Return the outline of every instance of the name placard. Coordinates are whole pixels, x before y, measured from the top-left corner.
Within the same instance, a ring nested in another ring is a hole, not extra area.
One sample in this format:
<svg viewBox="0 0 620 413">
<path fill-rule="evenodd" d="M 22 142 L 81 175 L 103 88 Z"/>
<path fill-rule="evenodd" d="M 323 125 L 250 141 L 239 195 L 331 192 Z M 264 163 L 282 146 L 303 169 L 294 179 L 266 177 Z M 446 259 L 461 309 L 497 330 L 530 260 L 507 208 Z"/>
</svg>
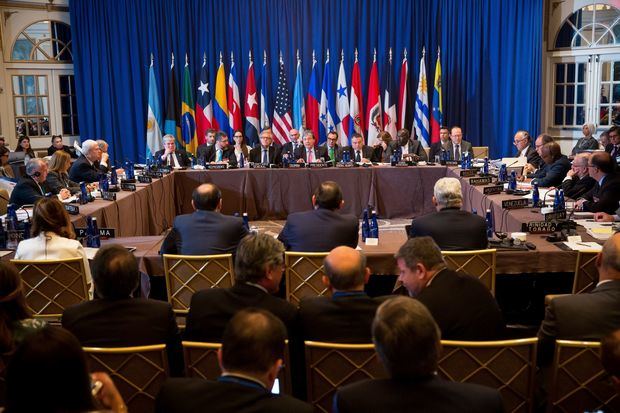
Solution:
<svg viewBox="0 0 620 413">
<path fill-rule="evenodd" d="M 326 168 L 329 166 L 324 162 L 309 162 L 311 163 L 306 163 L 306 166 L 309 168 Z"/>
<path fill-rule="evenodd" d="M 473 169 L 468 169 L 464 170 L 461 170 L 459 173 L 461 177 L 473 177 L 477 175 L 477 171 Z"/>
<path fill-rule="evenodd" d="M 147 183 L 147 184 L 152 182 L 152 177 L 144 175 L 139 175 L 138 177 L 138 181 L 141 183 Z"/>
<path fill-rule="evenodd" d="M 355 165 L 355 163 L 353 162 L 340 162 L 336 164 L 336 168 L 353 168 Z"/>
<path fill-rule="evenodd" d="M 470 186 L 471 185 L 478 186 L 483 185 L 487 185 L 491 183 L 493 178 L 489 177 L 474 177 L 469 179 Z"/>
<path fill-rule="evenodd" d="M 445 161 L 441 161 L 442 166 L 443 165 L 450 166 L 458 166 L 460 164 L 459 161 L 453 160 L 447 160 Z"/>
<path fill-rule="evenodd" d="M 147 173 L 143 176 L 147 176 L 153 178 L 161 178 L 163 177 L 163 173 L 159 171 L 151 171 Z"/>
<path fill-rule="evenodd" d="M 101 196 L 103 200 L 112 201 L 116 201 L 116 193 L 107 191 L 101 191 Z"/>
<path fill-rule="evenodd" d="M 130 192 L 136 191 L 136 185 L 132 183 L 121 182 L 121 189 L 124 191 L 132 191 Z"/>
<path fill-rule="evenodd" d="M 295 169 L 303 168 L 305 166 L 301 163 L 298 163 L 294 162 L 285 165 L 286 168 Z"/>
<path fill-rule="evenodd" d="M 544 214 L 545 218 L 545 221 L 550 222 L 548 221 L 559 220 L 565 220 L 567 217 L 566 210 L 560 210 L 562 211 L 557 211 L 546 214 Z"/>
<path fill-rule="evenodd" d="M 503 200 L 502 203 L 502 208 L 505 209 L 516 209 L 525 208 L 529 206 L 529 200 L 524 198 L 520 198 L 522 199 L 515 199 Z"/>
<path fill-rule="evenodd" d="M 491 186 L 483 188 L 483 194 L 486 195 L 490 195 L 499 194 L 501 193 L 503 189 L 503 185 L 494 185 L 496 186 Z"/>
<path fill-rule="evenodd" d="M 170 174 L 172 170 L 172 168 L 168 166 L 163 166 L 159 168 L 158 172 L 154 172 L 152 173 L 166 174 Z"/>
<path fill-rule="evenodd" d="M 207 164 L 205 165 L 205 169 L 214 170 L 222 170 L 227 169 L 228 165 L 224 163 L 219 163 L 221 164 Z"/>
<path fill-rule="evenodd" d="M 542 234 L 555 232 L 557 227 L 557 222 L 539 221 L 533 221 L 531 222 L 523 223 L 522 227 L 522 231 L 534 234 Z"/>
<path fill-rule="evenodd" d="M 250 166 L 250 168 L 255 169 L 268 169 L 269 167 L 269 165 L 261 164 L 263 163 L 251 163 Z"/>
<path fill-rule="evenodd" d="M 101 239 L 106 239 L 115 238 L 115 228 L 98 228 L 99 232 L 99 235 Z M 81 239 L 86 237 L 87 235 L 87 228 L 85 227 L 76 227 L 75 230 L 76 234 L 76 238 Z"/>
<path fill-rule="evenodd" d="M 79 212 L 79 207 L 75 205 L 68 204 L 64 204 L 65 210 L 71 215 L 77 215 L 81 212 Z"/>
</svg>

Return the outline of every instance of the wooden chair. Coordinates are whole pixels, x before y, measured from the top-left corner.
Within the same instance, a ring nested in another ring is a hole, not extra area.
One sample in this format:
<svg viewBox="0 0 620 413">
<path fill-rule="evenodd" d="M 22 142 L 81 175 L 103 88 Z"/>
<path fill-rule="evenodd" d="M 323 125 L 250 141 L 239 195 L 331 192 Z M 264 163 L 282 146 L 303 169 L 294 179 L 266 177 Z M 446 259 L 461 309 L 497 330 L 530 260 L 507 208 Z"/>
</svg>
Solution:
<svg viewBox="0 0 620 413">
<path fill-rule="evenodd" d="M 598 270 L 596 267 L 596 258 L 598 254 L 598 251 L 592 250 L 590 251 L 578 251 L 577 259 L 575 268 L 574 279 L 572 294 L 580 294 L 587 293 L 594 289 L 598 281 Z M 550 301 L 559 296 L 567 295 L 569 294 L 550 294 L 544 297 L 545 306 L 549 305 Z"/>
<path fill-rule="evenodd" d="M 472 152 L 473 158 L 477 159 L 481 159 L 489 156 L 489 147 L 487 146 L 473 146 L 472 148 Z"/>
<path fill-rule="evenodd" d="M 5 215 L 7 212 L 7 208 L 9 201 L 10 197 L 8 191 L 5 189 L 0 189 L 0 215 Z"/>
<path fill-rule="evenodd" d="M 220 376 L 221 372 L 217 356 L 218 351 L 222 343 L 182 341 L 187 378 L 188 377 L 199 378 L 210 380 L 215 380 Z M 288 340 L 286 340 L 283 368 L 280 371 L 278 376 L 280 387 L 280 392 L 284 394 L 292 394 L 291 385 L 290 360 Z"/>
<path fill-rule="evenodd" d="M 58 260 L 11 260 L 18 270 L 22 279 L 27 305 L 35 317 L 55 319 L 60 319 L 65 308 L 88 300 L 89 298 L 83 258 L 70 258 Z"/>
<path fill-rule="evenodd" d="M 331 412 L 333 397 L 338 388 L 347 384 L 361 380 L 372 378 L 386 378 L 387 375 L 375 352 L 374 344 L 345 344 L 305 341 L 307 388 L 307 399 L 314 407 L 317 412 Z"/>
<path fill-rule="evenodd" d="M 298 305 L 302 298 L 308 297 L 328 295 L 329 291 L 324 285 L 322 281 L 322 277 L 325 273 L 323 265 L 323 260 L 329 254 L 326 252 L 285 252 L 285 269 L 286 299 L 292 303 Z"/>
<path fill-rule="evenodd" d="M 534 386 L 534 375 L 536 368 L 536 356 L 537 338 L 481 342 L 455 341 L 442 340 L 442 353 L 438 362 L 438 374 L 448 380 L 465 383 L 474 383 L 498 389 L 503 397 L 505 412 L 528 412 L 532 410 L 532 401 Z"/>
<path fill-rule="evenodd" d="M 224 288 L 231 287 L 234 282 L 234 276 L 232 254 L 208 255 L 200 256 L 178 255 L 164 254 L 163 258 L 168 300 L 172 305 L 174 312 L 179 315 L 186 315 L 189 310 L 192 295 L 198 291 L 213 288 Z"/>
<path fill-rule="evenodd" d="M 600 357 L 600 342 L 586 342 L 563 340 L 557 340 L 551 378 L 550 391 L 548 402 L 548 412 L 570 412 L 597 411 L 602 410 L 612 412 L 620 411 L 620 398 L 611 382 L 601 366 Z"/>
<path fill-rule="evenodd" d="M 457 251 L 442 251 L 443 256 L 449 269 L 459 272 L 463 272 L 478 277 L 494 296 L 495 292 L 496 268 L 496 249 L 487 249 L 485 250 Z"/>
<path fill-rule="evenodd" d="M 89 371 L 93 372 L 102 371 L 110 375 L 123 398 L 130 412 L 154 412 L 155 400 L 163 383 L 168 376 L 168 369 L 165 343 L 147 346 L 115 348 L 84 348 L 89 364 Z"/>
</svg>

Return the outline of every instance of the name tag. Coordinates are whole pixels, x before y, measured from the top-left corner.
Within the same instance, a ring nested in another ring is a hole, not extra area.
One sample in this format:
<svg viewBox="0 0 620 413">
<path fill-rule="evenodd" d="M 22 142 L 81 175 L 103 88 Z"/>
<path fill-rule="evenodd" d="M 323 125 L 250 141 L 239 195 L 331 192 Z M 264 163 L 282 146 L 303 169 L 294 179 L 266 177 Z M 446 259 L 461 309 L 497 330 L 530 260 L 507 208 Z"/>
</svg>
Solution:
<svg viewBox="0 0 620 413">
<path fill-rule="evenodd" d="M 522 230 L 529 233 L 536 234 L 540 234 L 551 233 L 556 231 L 557 226 L 556 222 L 538 221 L 534 221 L 530 222 L 522 224 Z"/>
<path fill-rule="evenodd" d="M 79 207 L 75 205 L 67 204 L 63 204 L 66 211 L 71 215 L 77 215 L 81 212 L 79 212 Z"/>
<path fill-rule="evenodd" d="M 353 162 L 340 162 L 336 164 L 336 168 L 351 168 L 355 166 L 355 163 Z"/>
<path fill-rule="evenodd" d="M 122 182 L 121 185 L 121 189 L 124 191 L 132 191 L 130 192 L 136 191 L 136 186 L 135 184 Z"/>
<path fill-rule="evenodd" d="M 329 166 L 324 162 L 310 162 L 312 163 L 308 163 L 305 165 L 309 168 L 325 168 Z"/>
<path fill-rule="evenodd" d="M 107 239 L 116 238 L 115 233 L 115 228 L 98 228 L 99 232 L 99 235 L 101 239 Z M 75 228 L 76 238 L 81 239 L 85 238 L 87 235 L 87 228 L 85 227 L 77 227 Z"/>
<path fill-rule="evenodd" d="M 404 161 L 400 160 L 402 161 L 392 163 L 391 166 L 398 167 L 405 167 L 412 166 L 413 164 L 413 162 L 408 161 Z"/>
<path fill-rule="evenodd" d="M 116 193 L 111 192 L 107 191 L 101 191 L 101 195 L 103 200 L 114 201 L 116 201 Z"/>
<path fill-rule="evenodd" d="M 269 169 L 269 166 L 261 163 L 251 163 L 250 166 L 250 168 L 255 169 Z"/>
<path fill-rule="evenodd" d="M 469 181 L 470 185 L 478 186 L 481 185 L 487 185 L 491 183 L 493 178 L 489 177 L 473 177 L 475 178 L 470 178 Z"/>
<path fill-rule="evenodd" d="M 450 166 L 457 166 L 459 165 L 459 161 L 452 160 L 448 160 L 446 161 L 441 161 L 442 166 L 443 165 Z"/>
<path fill-rule="evenodd" d="M 222 170 L 227 169 L 228 165 L 226 164 L 206 164 L 205 167 L 205 169 L 214 170 Z"/>
<path fill-rule="evenodd" d="M 529 200 L 524 198 L 522 199 L 515 199 L 503 200 L 502 203 L 502 208 L 505 209 L 516 209 L 525 208 L 529 206 Z"/>
<path fill-rule="evenodd" d="M 460 172 L 460 176 L 463 177 L 472 177 L 476 176 L 477 172 L 476 170 L 472 169 L 468 169 L 464 170 L 461 170 Z"/>
<path fill-rule="evenodd" d="M 546 222 L 561 220 L 565 220 L 567 217 L 566 210 L 563 210 L 554 212 L 544 214 L 545 220 Z"/>
<path fill-rule="evenodd" d="M 139 175 L 138 177 L 138 181 L 141 183 L 151 183 L 152 181 L 152 177 L 143 175 Z"/>
<path fill-rule="evenodd" d="M 294 169 L 298 169 L 303 167 L 303 164 L 294 162 L 292 163 L 290 163 L 285 166 L 287 168 Z"/>
<path fill-rule="evenodd" d="M 490 195 L 499 194 L 501 193 L 503 189 L 503 185 L 494 185 L 496 186 L 491 186 L 483 188 L 483 194 L 486 195 Z"/>
</svg>

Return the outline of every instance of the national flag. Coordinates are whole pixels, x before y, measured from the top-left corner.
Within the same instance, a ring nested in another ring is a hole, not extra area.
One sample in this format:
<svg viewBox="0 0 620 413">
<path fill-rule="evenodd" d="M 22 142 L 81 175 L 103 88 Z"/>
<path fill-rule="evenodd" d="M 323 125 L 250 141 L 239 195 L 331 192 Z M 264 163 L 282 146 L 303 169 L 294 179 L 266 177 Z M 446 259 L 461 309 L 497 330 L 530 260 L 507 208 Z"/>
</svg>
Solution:
<svg viewBox="0 0 620 413">
<path fill-rule="evenodd" d="M 181 110 L 181 125 L 183 146 L 187 152 L 195 154 L 198 145 L 196 133 L 196 128 L 194 111 L 193 84 L 191 80 L 187 55 L 184 69 Z"/>
<path fill-rule="evenodd" d="M 427 82 L 424 57 L 425 57 L 425 50 L 423 49 L 420 65 L 420 69 L 419 80 L 415 104 L 414 121 L 414 130 L 415 128 L 417 138 L 424 147 L 428 147 L 430 138 L 429 127 L 429 114 L 428 99 Z"/>
<path fill-rule="evenodd" d="M 399 107 L 398 128 L 399 129 L 405 128 L 411 121 L 409 114 L 409 101 L 408 72 L 408 68 L 407 51 L 405 48 L 400 74 L 399 100 L 398 109 Z"/>
<path fill-rule="evenodd" d="M 377 137 L 382 128 L 382 116 L 378 70 L 376 58 L 376 49 L 374 53 L 373 63 L 371 69 L 369 82 L 367 107 L 368 109 L 367 115 L 368 123 L 368 133 L 367 146 L 373 146 L 378 143 Z"/>
<path fill-rule="evenodd" d="M 318 69 L 316 63 L 315 55 L 313 50 L 313 63 L 309 87 L 306 105 L 306 128 L 312 130 L 316 138 L 319 136 L 319 97 L 318 74 Z"/>
<path fill-rule="evenodd" d="M 237 79 L 238 77 L 236 67 L 234 61 L 233 53 L 231 51 L 231 64 L 228 81 L 228 86 L 227 90 L 228 94 L 227 99 L 228 107 L 229 129 L 229 139 L 232 143 L 232 138 L 235 130 L 242 130 L 242 117 L 240 105 L 239 89 Z"/>
<path fill-rule="evenodd" d="M 174 55 L 172 53 L 172 58 L 169 79 L 167 102 L 166 117 L 164 123 L 164 133 L 174 136 L 178 144 L 181 145 L 181 133 L 180 110 L 178 84 L 176 75 Z"/>
<path fill-rule="evenodd" d="M 269 116 L 270 111 L 269 106 L 268 91 L 269 93 L 268 82 L 267 59 L 266 52 L 264 52 L 264 59 L 262 68 L 261 81 L 260 109 L 260 130 L 270 127 L 271 124 Z"/>
<path fill-rule="evenodd" d="M 356 132 L 364 136 L 364 125 L 365 125 L 363 117 L 364 112 L 363 109 L 363 100 L 361 80 L 357 48 L 355 51 L 355 61 L 353 67 L 351 82 L 351 90 L 350 113 L 352 129 L 351 133 Z"/>
<path fill-rule="evenodd" d="M 339 135 L 339 143 L 342 147 L 350 145 L 350 136 L 349 132 L 351 124 L 350 123 L 349 97 L 348 97 L 346 77 L 344 66 L 344 54 L 342 51 L 337 86 L 337 115 L 339 119 L 337 126 L 337 131 Z"/>
<path fill-rule="evenodd" d="M 439 47 L 438 49 L 434 81 L 433 108 L 431 114 L 431 130 L 432 136 L 431 140 L 433 144 L 440 141 L 440 129 L 443 124 L 442 103 L 442 89 L 440 51 Z"/>
<path fill-rule="evenodd" d="M 386 87 L 384 93 L 384 130 L 390 133 L 392 139 L 396 139 L 397 125 L 396 95 L 394 91 L 392 56 L 392 50 L 390 47 L 389 56 L 389 61 L 388 68 L 385 74 L 386 78 Z"/>
<path fill-rule="evenodd" d="M 301 136 L 303 136 L 303 131 L 305 127 L 306 120 L 304 99 L 303 94 L 303 85 L 301 64 L 301 60 L 298 50 L 297 55 L 297 62 L 296 77 L 293 94 L 293 127 L 298 130 Z"/>
<path fill-rule="evenodd" d="M 259 128 L 257 92 L 256 87 L 254 69 L 251 52 L 250 53 L 250 60 L 246 80 L 245 103 L 245 130 L 246 144 L 251 147 L 258 143 Z"/>
<path fill-rule="evenodd" d="M 279 74 L 273 118 L 273 135 L 276 142 L 283 144 L 289 141 L 288 135 L 289 131 L 292 127 L 291 110 L 292 110 L 286 75 L 282 58 L 280 56 Z"/>
<path fill-rule="evenodd" d="M 151 62 L 149 70 L 149 82 L 148 105 L 147 123 L 146 146 L 146 159 L 151 159 L 157 151 L 163 149 L 162 140 L 162 132 L 160 127 L 161 123 L 161 115 L 159 94 L 157 86 L 153 64 L 153 57 L 151 54 Z"/>
<path fill-rule="evenodd" d="M 327 51 L 327 58 L 325 63 L 319 111 L 319 144 L 327 141 L 327 133 L 335 130 L 335 126 L 337 122 L 336 116 L 333 112 L 333 106 L 331 102 L 331 96 L 333 96 L 331 83 L 331 79 L 329 67 L 329 51 Z"/>
<path fill-rule="evenodd" d="M 228 132 L 228 123 L 229 125 L 228 117 L 227 94 L 227 85 L 225 71 L 221 53 L 220 54 L 220 60 L 218 70 L 216 76 L 216 82 L 214 106 L 213 110 L 215 119 L 219 128 L 225 132 Z"/>
<path fill-rule="evenodd" d="M 210 88 L 209 78 L 205 55 L 203 59 L 203 64 L 201 70 L 196 102 L 196 125 L 198 144 L 206 144 L 206 130 L 219 127 L 213 118 L 213 109 Z"/>
</svg>

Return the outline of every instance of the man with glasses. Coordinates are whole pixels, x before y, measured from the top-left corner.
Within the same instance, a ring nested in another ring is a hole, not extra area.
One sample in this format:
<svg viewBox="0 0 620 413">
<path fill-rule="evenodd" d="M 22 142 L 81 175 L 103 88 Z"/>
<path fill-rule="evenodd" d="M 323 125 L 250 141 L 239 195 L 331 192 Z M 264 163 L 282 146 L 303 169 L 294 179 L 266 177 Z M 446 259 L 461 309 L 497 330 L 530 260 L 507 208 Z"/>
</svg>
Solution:
<svg viewBox="0 0 620 413">
<path fill-rule="evenodd" d="M 229 144 L 229 140 L 227 134 L 221 130 L 215 133 L 215 141 L 214 145 L 208 146 L 202 151 L 199 150 L 197 155 L 199 159 L 204 159 L 204 163 L 224 163 L 228 162 L 231 166 L 237 166 L 237 160 L 233 149 Z"/>
<path fill-rule="evenodd" d="M 254 148 L 250 152 L 250 162 L 266 165 L 273 164 L 281 164 L 282 160 L 280 149 L 272 145 L 272 139 L 271 130 L 265 128 L 260 135 L 260 145 Z"/>
<path fill-rule="evenodd" d="M 458 126 L 453 126 L 451 129 L 450 138 L 450 142 L 447 143 L 446 149 L 449 154 L 449 159 L 452 160 L 460 161 L 462 156 L 465 152 L 469 152 L 472 156 L 472 147 L 471 143 L 462 139 L 463 137 L 462 129 Z"/>
<path fill-rule="evenodd" d="M 341 149 L 338 144 L 338 134 L 334 131 L 330 131 L 327 136 L 327 141 L 321 145 L 321 146 L 326 148 L 327 152 L 327 156 L 329 159 L 326 158 L 327 161 L 339 162 L 342 158 L 341 153 Z"/>
<path fill-rule="evenodd" d="M 591 153 L 583 152 L 576 155 L 571 164 L 571 170 L 569 170 L 560 187 L 564 190 L 566 196 L 573 199 L 577 199 L 586 193 L 596 185 L 596 181 L 588 175 L 588 164 Z"/>
<path fill-rule="evenodd" d="M 576 208 L 591 212 L 604 212 L 612 215 L 617 210 L 620 200 L 620 177 L 614 173 L 615 164 L 608 152 L 597 152 L 592 155 L 588 164 L 588 174 L 597 181 L 594 187 L 589 191 L 580 199 L 575 204 Z"/>
<path fill-rule="evenodd" d="M 527 163 L 532 165 L 537 169 L 542 161 L 542 160 L 536 149 L 532 144 L 530 135 L 527 131 L 523 130 L 518 130 L 514 136 L 513 141 L 514 146 L 517 148 L 518 152 L 516 156 L 519 157 L 526 157 Z"/>
<path fill-rule="evenodd" d="M 537 136 L 535 143 L 535 150 L 540 160 L 537 166 L 533 164 L 528 162 L 525 166 L 523 171 L 523 175 L 533 174 L 537 169 L 544 167 L 544 162 L 542 159 L 542 155 L 541 151 L 543 146 L 548 143 L 554 142 L 554 139 L 549 135 L 544 133 Z M 529 175 L 528 178 L 532 178 Z"/>
</svg>

